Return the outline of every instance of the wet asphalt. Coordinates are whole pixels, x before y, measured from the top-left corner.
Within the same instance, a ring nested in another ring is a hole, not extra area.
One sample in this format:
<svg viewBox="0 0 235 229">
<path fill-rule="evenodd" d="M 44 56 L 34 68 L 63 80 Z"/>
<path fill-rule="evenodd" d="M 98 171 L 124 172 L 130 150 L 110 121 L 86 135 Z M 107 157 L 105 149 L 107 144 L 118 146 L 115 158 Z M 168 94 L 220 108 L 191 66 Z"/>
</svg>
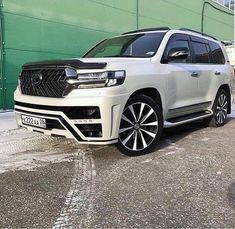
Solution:
<svg viewBox="0 0 235 229">
<path fill-rule="evenodd" d="M 5 149 L 11 150 L 11 143 L 15 151 L 5 161 L 11 161 L 11 157 L 19 157 L 21 161 L 30 158 L 31 167 L 15 167 L 5 163 L 0 165 L 7 167 L 0 174 L 0 228 L 167 228 L 171 227 L 178 228 L 203 228 L 207 227 L 220 228 L 235 228 L 235 118 L 230 117 L 226 125 L 220 128 L 206 128 L 200 123 L 194 123 L 166 130 L 156 151 L 150 154 L 138 157 L 128 157 L 120 153 L 115 146 L 81 146 L 70 140 L 48 137 L 42 138 L 40 134 L 26 134 L 23 141 L 19 136 L 23 134 L 21 130 L 1 132 L 0 150 L 3 155 Z M 32 148 L 33 143 L 38 146 L 37 136 L 40 141 L 44 155 L 43 161 L 38 158 Z M 58 154 L 66 154 L 69 160 L 50 161 L 52 150 L 53 158 Z M 30 147 L 24 143 L 30 141 Z M 35 162 L 36 166 L 32 166 Z"/>
</svg>

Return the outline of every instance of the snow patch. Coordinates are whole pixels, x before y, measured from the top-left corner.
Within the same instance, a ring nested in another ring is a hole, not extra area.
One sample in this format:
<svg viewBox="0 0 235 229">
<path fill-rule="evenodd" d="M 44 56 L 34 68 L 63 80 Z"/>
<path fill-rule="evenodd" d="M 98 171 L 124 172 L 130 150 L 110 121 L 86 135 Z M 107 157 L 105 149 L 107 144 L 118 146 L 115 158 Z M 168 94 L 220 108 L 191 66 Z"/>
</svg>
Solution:
<svg viewBox="0 0 235 229">
<path fill-rule="evenodd" d="M 67 194 L 64 206 L 59 216 L 56 220 L 54 224 L 53 229 L 69 228 L 90 228 L 90 224 L 92 216 L 95 179 L 96 174 L 95 165 L 91 152 L 86 151 L 74 155 L 75 157 L 74 164 L 75 162 L 74 170 L 74 174 L 68 194 Z"/>
<path fill-rule="evenodd" d="M 204 139 L 200 139 L 205 142 L 205 141 L 209 141 L 211 139 L 209 138 L 202 138 Z"/>
<path fill-rule="evenodd" d="M 172 155 L 176 153 L 175 151 L 171 151 L 166 153 L 165 152 L 165 156 L 170 155 Z"/>
<path fill-rule="evenodd" d="M 39 167 L 45 166 L 51 163 L 56 163 L 68 161 L 73 161 L 73 154 L 79 151 L 78 146 L 74 140 L 72 140 L 61 138 L 56 138 L 36 133 L 30 132 L 24 129 L 19 129 L 17 130 L 12 130 L 8 131 L 0 132 L 0 173 L 18 170 L 33 170 Z"/>
<path fill-rule="evenodd" d="M 148 163 L 152 161 L 154 159 L 147 159 L 141 162 L 142 163 Z"/>
</svg>

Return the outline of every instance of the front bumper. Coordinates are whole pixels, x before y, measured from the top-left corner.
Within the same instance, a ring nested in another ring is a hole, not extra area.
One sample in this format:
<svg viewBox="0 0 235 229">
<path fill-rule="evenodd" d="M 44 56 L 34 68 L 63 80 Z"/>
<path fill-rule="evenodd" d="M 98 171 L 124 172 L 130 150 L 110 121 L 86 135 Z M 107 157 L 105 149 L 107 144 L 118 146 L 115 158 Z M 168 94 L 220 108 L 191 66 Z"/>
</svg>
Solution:
<svg viewBox="0 0 235 229">
<path fill-rule="evenodd" d="M 85 144 L 94 144 L 103 145 L 116 143 L 118 140 L 118 134 L 121 117 L 122 112 L 127 101 L 128 97 L 128 93 L 117 93 L 114 95 L 94 92 L 91 94 L 88 92 L 80 92 L 77 96 L 75 92 L 70 96 L 66 98 L 51 98 L 22 95 L 17 89 L 14 96 L 15 102 L 15 108 L 16 120 L 19 126 L 27 128 L 29 130 L 55 136 L 62 136 L 68 138 L 74 138 L 78 143 Z M 64 111 L 76 109 L 80 110 L 85 107 L 98 107 L 100 112 L 100 117 L 93 118 L 89 118 L 76 117 L 69 115 Z M 27 125 L 22 123 L 21 115 L 25 115 L 47 119 L 46 122 L 50 124 L 46 129 Z M 86 127 L 97 126 L 101 128 L 102 134 L 99 136 L 87 136 L 81 127 Z"/>
</svg>

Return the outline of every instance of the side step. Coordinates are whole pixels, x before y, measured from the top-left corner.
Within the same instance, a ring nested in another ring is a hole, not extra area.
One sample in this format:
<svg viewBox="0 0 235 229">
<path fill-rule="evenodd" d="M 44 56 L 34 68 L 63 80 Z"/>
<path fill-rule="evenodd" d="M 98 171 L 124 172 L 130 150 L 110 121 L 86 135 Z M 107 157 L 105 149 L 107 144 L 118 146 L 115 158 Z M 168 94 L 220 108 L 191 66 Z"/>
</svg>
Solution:
<svg viewBox="0 0 235 229">
<path fill-rule="evenodd" d="M 205 118 L 213 115 L 213 114 L 212 110 L 209 110 L 205 111 L 192 114 L 179 117 L 175 118 L 173 118 L 169 119 L 164 122 L 164 128 L 168 128 L 176 126 L 190 122 Z"/>
</svg>

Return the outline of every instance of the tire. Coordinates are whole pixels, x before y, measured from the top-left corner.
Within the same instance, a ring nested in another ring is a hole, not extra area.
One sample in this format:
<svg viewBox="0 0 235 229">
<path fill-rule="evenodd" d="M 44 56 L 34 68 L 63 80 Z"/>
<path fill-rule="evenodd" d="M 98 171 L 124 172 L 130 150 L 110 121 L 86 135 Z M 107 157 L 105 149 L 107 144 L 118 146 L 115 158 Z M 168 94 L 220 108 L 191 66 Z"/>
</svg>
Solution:
<svg viewBox="0 0 235 229">
<path fill-rule="evenodd" d="M 124 154 L 130 156 L 137 156 L 146 154 L 152 152 L 156 146 L 162 134 L 163 127 L 163 123 L 162 112 L 154 100 L 144 95 L 137 95 L 129 99 L 125 107 L 122 115 L 121 120 L 119 131 L 119 140 L 117 146 L 120 151 Z"/>
<path fill-rule="evenodd" d="M 213 116 L 210 117 L 205 119 L 204 122 L 207 126 L 215 127 L 219 127 L 223 126 L 226 122 L 228 111 L 228 95 L 225 90 L 221 89 L 220 88 L 217 94 L 214 103 L 212 110 L 213 108 Z"/>
</svg>

